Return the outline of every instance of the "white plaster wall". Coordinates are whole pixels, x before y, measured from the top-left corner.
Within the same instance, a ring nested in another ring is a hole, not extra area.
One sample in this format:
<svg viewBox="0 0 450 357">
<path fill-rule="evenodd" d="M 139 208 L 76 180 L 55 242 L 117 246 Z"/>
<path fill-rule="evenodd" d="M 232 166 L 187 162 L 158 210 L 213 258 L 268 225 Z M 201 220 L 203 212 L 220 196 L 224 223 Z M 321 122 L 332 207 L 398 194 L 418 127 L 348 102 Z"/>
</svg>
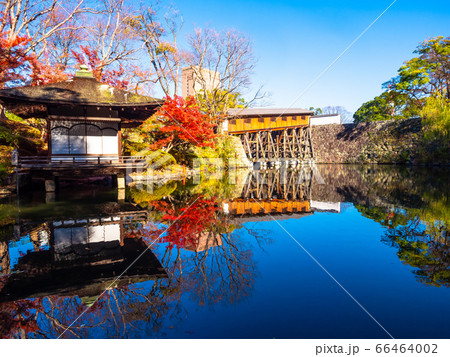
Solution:
<svg viewBox="0 0 450 357">
<path fill-rule="evenodd" d="M 103 139 L 103 146 L 102 150 L 104 155 L 106 154 L 111 155 L 118 155 L 118 137 L 117 135 L 115 136 L 104 136 Z"/>
<path fill-rule="evenodd" d="M 102 140 L 102 136 L 87 136 L 87 154 L 92 154 L 101 155 L 103 150 Z"/>
<path fill-rule="evenodd" d="M 317 116 L 319 117 L 310 117 L 310 124 L 311 126 L 324 125 L 337 124 L 341 124 L 341 117 L 338 113 L 337 115 L 335 115 L 323 117 Z"/>
</svg>

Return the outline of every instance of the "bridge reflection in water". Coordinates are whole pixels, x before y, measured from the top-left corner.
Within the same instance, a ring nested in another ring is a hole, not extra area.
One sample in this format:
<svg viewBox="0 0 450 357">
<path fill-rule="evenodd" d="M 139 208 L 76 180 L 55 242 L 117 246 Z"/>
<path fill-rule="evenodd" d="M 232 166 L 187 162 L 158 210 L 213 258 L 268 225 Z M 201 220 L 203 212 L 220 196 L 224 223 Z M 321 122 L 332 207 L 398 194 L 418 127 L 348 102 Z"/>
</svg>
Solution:
<svg viewBox="0 0 450 357">
<path fill-rule="evenodd" d="M 248 175 L 243 185 L 241 197 L 235 199 L 229 200 L 224 203 L 224 211 L 229 214 L 241 218 L 255 216 L 262 216 L 277 215 L 279 219 L 281 215 L 303 215 L 311 213 L 310 198 L 311 190 L 312 171 L 307 165 L 300 170 L 254 171 Z"/>
</svg>

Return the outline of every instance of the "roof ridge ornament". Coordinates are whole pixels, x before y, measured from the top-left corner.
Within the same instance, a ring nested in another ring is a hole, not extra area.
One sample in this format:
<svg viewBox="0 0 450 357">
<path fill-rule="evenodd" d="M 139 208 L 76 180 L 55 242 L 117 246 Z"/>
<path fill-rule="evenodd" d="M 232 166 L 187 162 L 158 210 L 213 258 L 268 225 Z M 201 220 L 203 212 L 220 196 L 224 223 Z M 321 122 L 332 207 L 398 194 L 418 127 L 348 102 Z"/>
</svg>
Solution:
<svg viewBox="0 0 450 357">
<path fill-rule="evenodd" d="M 88 66 L 83 64 L 84 65 L 80 65 L 80 69 L 76 72 L 74 77 L 79 78 L 94 78 L 93 73 L 90 71 Z"/>
</svg>

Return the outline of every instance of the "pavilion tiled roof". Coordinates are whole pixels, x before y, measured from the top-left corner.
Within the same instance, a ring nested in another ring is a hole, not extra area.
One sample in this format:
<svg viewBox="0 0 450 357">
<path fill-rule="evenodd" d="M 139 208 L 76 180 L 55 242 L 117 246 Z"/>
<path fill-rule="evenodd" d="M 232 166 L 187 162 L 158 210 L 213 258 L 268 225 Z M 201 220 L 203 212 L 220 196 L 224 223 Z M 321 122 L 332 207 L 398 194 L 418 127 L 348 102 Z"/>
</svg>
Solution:
<svg viewBox="0 0 450 357">
<path fill-rule="evenodd" d="M 163 103 L 162 101 L 154 98 L 140 95 L 125 91 L 112 87 L 93 78 L 76 76 L 69 80 L 40 86 L 28 86 L 4 89 L 0 90 L 0 99 L 10 100 L 13 99 L 44 104 L 73 104 L 118 106 L 143 105 L 147 104 L 151 105 Z"/>
<path fill-rule="evenodd" d="M 45 111 L 43 107 L 63 105 L 82 105 L 102 107 L 108 107 L 125 110 L 126 114 L 131 114 L 131 111 L 138 111 L 151 113 L 155 111 L 155 107 L 162 105 L 163 100 L 153 98 L 118 89 L 96 80 L 91 73 L 83 68 L 71 79 L 51 84 L 36 86 L 26 86 L 14 88 L 8 88 L 0 90 L 0 101 L 12 112 L 18 112 L 17 115 L 24 117 L 30 117 Z"/>
</svg>

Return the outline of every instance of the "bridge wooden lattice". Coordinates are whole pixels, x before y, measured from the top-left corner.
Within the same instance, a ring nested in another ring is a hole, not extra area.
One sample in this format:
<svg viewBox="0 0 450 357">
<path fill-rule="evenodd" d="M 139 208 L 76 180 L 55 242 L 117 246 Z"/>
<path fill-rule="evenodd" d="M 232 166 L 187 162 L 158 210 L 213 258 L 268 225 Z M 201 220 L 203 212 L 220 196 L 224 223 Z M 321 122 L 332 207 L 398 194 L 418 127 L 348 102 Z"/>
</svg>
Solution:
<svg viewBox="0 0 450 357">
<path fill-rule="evenodd" d="M 252 161 L 272 161 L 294 159 L 301 161 L 309 160 L 313 159 L 313 153 L 312 149 L 310 131 L 309 127 L 302 126 L 295 128 L 286 128 L 280 129 L 260 130 L 253 132 L 247 132 L 239 134 L 248 158 Z"/>
<path fill-rule="evenodd" d="M 310 200 L 310 190 L 312 173 L 310 169 L 305 168 L 299 171 L 287 170 L 265 171 L 254 171 L 248 176 L 243 189 L 241 197 L 245 199 L 253 198 L 254 199 L 270 199 L 297 200 Z"/>
<path fill-rule="evenodd" d="M 303 168 L 299 171 L 278 170 L 276 171 L 255 171 L 248 176 L 239 199 L 234 199 L 229 202 L 229 213 L 237 215 L 252 215 L 305 213 L 310 212 L 310 198 L 312 171 Z"/>
</svg>

